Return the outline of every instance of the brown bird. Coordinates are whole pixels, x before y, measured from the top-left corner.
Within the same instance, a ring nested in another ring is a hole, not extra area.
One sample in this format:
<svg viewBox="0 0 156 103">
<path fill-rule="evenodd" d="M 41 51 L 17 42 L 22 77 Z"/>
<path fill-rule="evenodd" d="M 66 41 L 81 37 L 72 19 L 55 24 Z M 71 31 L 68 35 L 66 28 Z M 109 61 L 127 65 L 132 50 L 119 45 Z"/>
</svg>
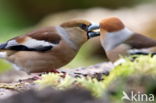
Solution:
<svg viewBox="0 0 156 103">
<path fill-rule="evenodd" d="M 109 60 L 111 60 L 113 62 L 119 59 L 121 57 L 119 56 L 124 56 L 137 54 L 146 55 L 152 53 L 150 54 L 155 54 L 156 50 L 156 40 L 154 40 L 138 33 L 136 33 L 126 27 L 120 19 L 116 17 L 108 17 L 110 18 L 106 18 L 102 20 L 101 19 L 100 26 L 100 40 L 103 47 Z"/>
<path fill-rule="evenodd" d="M 93 24 L 90 22 L 86 20 L 72 20 L 67 22 L 60 24 L 62 25 L 56 26 L 48 27 L 40 29 L 24 35 L 16 37 L 7 41 L 7 42 L 0 45 L 0 57 L 5 59 L 10 62 L 14 65 L 16 69 L 22 70 L 28 72 L 26 73 L 42 72 L 46 72 L 54 70 L 52 69 L 57 69 L 65 65 L 71 61 L 75 56 L 79 50 L 82 45 L 89 39 L 91 38 L 99 35 L 98 33 L 93 31 L 94 29 L 98 29 L 98 26 Z"/>
</svg>

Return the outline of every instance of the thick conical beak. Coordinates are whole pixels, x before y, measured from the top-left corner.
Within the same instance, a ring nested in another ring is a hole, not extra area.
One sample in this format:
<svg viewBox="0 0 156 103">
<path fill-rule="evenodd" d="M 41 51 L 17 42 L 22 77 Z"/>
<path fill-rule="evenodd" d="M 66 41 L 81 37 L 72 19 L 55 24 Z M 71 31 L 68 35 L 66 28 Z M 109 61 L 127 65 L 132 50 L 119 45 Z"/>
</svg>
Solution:
<svg viewBox="0 0 156 103">
<path fill-rule="evenodd" d="M 100 35 L 100 32 L 99 32 L 92 31 L 88 32 L 88 37 L 89 39 Z"/>
<path fill-rule="evenodd" d="M 97 24 L 93 24 L 89 26 L 88 29 L 88 37 L 90 38 L 95 37 L 100 35 L 100 32 L 94 31 L 95 30 L 99 29 L 99 25 Z"/>
<path fill-rule="evenodd" d="M 98 29 L 99 29 L 99 25 L 97 24 L 92 24 L 88 27 L 88 31 L 92 31 Z"/>
</svg>

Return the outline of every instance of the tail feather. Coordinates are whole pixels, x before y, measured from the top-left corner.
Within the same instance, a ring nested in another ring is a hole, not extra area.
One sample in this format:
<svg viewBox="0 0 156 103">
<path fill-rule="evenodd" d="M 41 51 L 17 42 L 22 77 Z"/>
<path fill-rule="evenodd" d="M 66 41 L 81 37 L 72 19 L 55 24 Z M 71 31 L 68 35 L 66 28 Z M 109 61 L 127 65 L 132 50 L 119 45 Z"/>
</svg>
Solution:
<svg viewBox="0 0 156 103">
<path fill-rule="evenodd" d="M 7 47 L 7 43 L 4 43 L 0 44 L 0 58 L 6 58 L 7 54 L 6 50 L 5 49 L 6 45 Z"/>
<path fill-rule="evenodd" d="M 5 48 L 7 45 L 7 43 L 3 43 L 1 44 L 0 45 L 0 49 L 5 49 Z"/>
</svg>

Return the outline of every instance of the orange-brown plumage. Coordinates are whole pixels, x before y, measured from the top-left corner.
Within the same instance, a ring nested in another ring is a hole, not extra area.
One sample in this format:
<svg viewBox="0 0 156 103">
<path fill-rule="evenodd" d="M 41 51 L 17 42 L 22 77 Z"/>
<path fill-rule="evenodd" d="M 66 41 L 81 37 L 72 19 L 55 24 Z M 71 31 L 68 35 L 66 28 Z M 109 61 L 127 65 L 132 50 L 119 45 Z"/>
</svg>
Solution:
<svg viewBox="0 0 156 103">
<path fill-rule="evenodd" d="M 121 20 L 116 17 L 110 17 L 105 19 L 104 19 L 100 21 L 100 28 L 107 31 L 108 32 L 114 32 L 120 30 L 124 28 L 124 24 L 120 21 Z"/>
<path fill-rule="evenodd" d="M 75 20 L 70 20 L 70 22 L 68 22 L 68 21 L 61 24 L 60 26 L 65 27 L 74 27 L 75 25 L 75 27 L 80 25 L 81 24 L 85 24 L 89 26 L 90 24 L 91 26 L 91 22 L 90 22 L 86 20 L 81 19 L 77 19 Z"/>
</svg>

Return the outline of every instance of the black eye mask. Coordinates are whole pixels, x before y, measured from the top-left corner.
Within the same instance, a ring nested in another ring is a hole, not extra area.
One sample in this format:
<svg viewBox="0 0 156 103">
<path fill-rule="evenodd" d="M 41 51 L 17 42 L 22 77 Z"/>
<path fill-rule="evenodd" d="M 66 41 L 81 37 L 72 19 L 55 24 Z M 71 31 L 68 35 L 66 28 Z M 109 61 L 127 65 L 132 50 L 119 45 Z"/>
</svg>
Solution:
<svg viewBox="0 0 156 103">
<path fill-rule="evenodd" d="M 90 27 L 85 24 L 80 24 L 80 28 L 86 31 L 88 31 L 88 28 L 88 27 Z"/>
</svg>

